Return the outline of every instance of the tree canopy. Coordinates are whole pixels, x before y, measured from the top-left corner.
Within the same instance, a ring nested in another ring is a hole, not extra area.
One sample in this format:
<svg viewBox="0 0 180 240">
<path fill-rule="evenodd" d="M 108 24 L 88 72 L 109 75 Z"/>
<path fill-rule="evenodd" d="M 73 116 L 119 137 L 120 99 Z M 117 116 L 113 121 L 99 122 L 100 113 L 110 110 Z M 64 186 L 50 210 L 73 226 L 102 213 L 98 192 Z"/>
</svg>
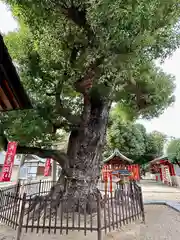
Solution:
<svg viewBox="0 0 180 240">
<path fill-rule="evenodd" d="M 172 163 L 178 164 L 180 167 L 180 139 L 172 139 L 169 143 L 167 149 L 167 155 L 169 159 L 170 159 Z"/>
<path fill-rule="evenodd" d="M 18 152 L 38 153 L 41 157 L 47 157 L 47 152 L 41 150 L 49 147 L 53 141 L 60 139 L 61 135 L 60 129 L 65 129 L 68 133 L 73 129 L 82 128 L 83 122 L 85 126 L 89 111 L 88 102 L 92 110 L 95 105 L 100 108 L 103 102 L 118 102 L 122 107 L 123 111 L 129 111 L 134 116 L 139 116 L 148 118 L 158 116 L 174 101 L 174 77 L 165 73 L 154 64 L 154 59 L 159 58 L 163 59 L 174 51 L 179 45 L 179 25 L 178 21 L 180 15 L 179 0 L 167 1 L 161 0 L 143 1 L 127 0 L 100 0 L 96 1 L 92 0 L 60 0 L 7 0 L 15 17 L 19 21 L 20 29 L 5 36 L 5 40 L 11 55 L 18 68 L 20 76 L 35 108 L 29 111 L 6 113 L 1 115 L 2 136 L 7 136 L 9 140 L 15 140 L 19 142 Z M 135 137 L 131 139 L 132 146 L 134 138 L 143 139 L 143 135 L 136 125 L 122 127 L 124 135 L 128 127 L 130 132 L 135 133 Z M 136 146 L 138 155 L 145 146 Z M 3 144 L 5 139 L 1 137 Z M 54 154 L 52 158 L 56 159 Z"/>
</svg>

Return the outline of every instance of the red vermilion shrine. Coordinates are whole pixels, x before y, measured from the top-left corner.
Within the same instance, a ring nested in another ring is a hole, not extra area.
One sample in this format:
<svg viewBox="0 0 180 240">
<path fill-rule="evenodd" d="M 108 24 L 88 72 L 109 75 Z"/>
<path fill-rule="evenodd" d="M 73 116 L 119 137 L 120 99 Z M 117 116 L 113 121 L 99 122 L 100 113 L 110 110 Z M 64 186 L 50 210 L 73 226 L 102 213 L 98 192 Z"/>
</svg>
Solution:
<svg viewBox="0 0 180 240">
<path fill-rule="evenodd" d="M 118 149 L 115 149 L 114 153 L 109 157 L 103 161 L 104 165 L 102 171 L 102 179 L 103 181 L 107 181 L 108 177 L 112 174 L 115 177 L 120 178 L 120 180 L 134 180 L 139 181 L 140 179 L 140 172 L 139 165 L 137 164 L 133 164 L 133 160 L 132 160 L 128 158 L 122 154 L 120 152 Z"/>
<path fill-rule="evenodd" d="M 156 178 L 156 181 L 161 181 L 166 184 L 172 184 L 172 181 L 171 177 L 176 175 L 175 173 L 174 166 L 171 162 L 166 156 L 162 156 L 162 157 L 157 158 L 151 161 L 150 164 L 150 169 L 151 173 L 155 174 Z"/>
</svg>

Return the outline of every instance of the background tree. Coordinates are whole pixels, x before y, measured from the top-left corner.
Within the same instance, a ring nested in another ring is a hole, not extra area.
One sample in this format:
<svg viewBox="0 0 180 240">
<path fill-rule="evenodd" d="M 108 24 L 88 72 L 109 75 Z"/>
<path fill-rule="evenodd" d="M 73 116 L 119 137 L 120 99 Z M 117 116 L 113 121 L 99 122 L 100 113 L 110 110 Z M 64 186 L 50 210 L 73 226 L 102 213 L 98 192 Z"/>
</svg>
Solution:
<svg viewBox="0 0 180 240">
<path fill-rule="evenodd" d="M 168 158 L 172 161 L 172 163 L 178 164 L 179 168 L 180 166 L 180 139 L 174 139 L 170 141 L 167 148 L 167 154 Z"/>
<path fill-rule="evenodd" d="M 132 159 L 137 163 L 141 164 L 141 165 L 146 163 L 163 154 L 164 146 L 166 140 L 166 136 L 162 133 L 156 131 L 150 132 L 152 133 L 147 133 L 145 128 L 142 124 L 138 124 L 133 121 L 127 121 L 119 116 L 118 117 L 119 109 L 115 108 L 111 115 L 112 117 L 112 123 L 108 130 L 107 141 L 106 156 L 108 151 L 115 150 L 113 149 L 118 148 L 122 154 Z M 113 117 L 116 116 L 116 118 Z"/>
<path fill-rule="evenodd" d="M 146 148 L 145 141 L 145 137 L 142 131 L 134 123 L 129 123 L 115 122 L 111 127 L 109 131 L 108 132 L 108 142 L 111 149 L 115 150 L 113 149 L 118 148 L 121 153 L 128 157 L 133 159 L 137 158 L 141 156 L 145 153 Z"/>
<path fill-rule="evenodd" d="M 146 155 L 146 159 L 148 160 L 152 160 L 163 155 L 164 151 L 164 147 L 167 140 L 167 136 L 166 135 L 162 133 L 157 131 L 150 132 L 152 133 L 147 134 Z"/>
<path fill-rule="evenodd" d="M 43 158 L 50 157 L 59 163 L 63 169 L 60 182 L 65 182 L 65 175 L 69 181 L 65 194 L 78 193 L 79 196 L 94 193 L 95 183 L 91 180 L 99 177 L 99 167 L 102 157 L 102 150 L 104 145 L 110 107 L 113 101 L 121 103 L 125 109 L 130 109 L 135 115 L 147 118 L 157 116 L 174 101 L 173 93 L 174 87 L 174 78 L 164 72 L 153 63 L 154 59 L 163 58 L 172 53 L 179 45 L 179 0 L 167 1 L 162 0 L 122 1 L 116 0 L 100 1 L 63 0 L 59 1 L 51 0 L 6 0 L 10 5 L 14 15 L 20 24 L 20 31 L 9 34 L 5 39 L 11 55 L 18 66 L 20 76 L 31 98 L 34 108 L 30 111 L 3 114 L 1 118 L 1 141 L 6 150 L 7 140 L 18 140 L 17 153 L 35 154 Z M 48 145 L 59 138 L 59 130 L 63 128 L 70 133 L 67 153 L 50 149 Z M 13 119 L 18 119 L 13 123 Z"/>
</svg>

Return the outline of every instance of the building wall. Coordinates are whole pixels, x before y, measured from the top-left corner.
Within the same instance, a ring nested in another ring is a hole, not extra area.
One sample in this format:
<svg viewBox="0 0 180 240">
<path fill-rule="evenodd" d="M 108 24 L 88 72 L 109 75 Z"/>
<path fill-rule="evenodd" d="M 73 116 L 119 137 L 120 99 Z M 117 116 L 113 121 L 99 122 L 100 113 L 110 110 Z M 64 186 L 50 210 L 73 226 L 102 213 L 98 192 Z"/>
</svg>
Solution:
<svg viewBox="0 0 180 240">
<path fill-rule="evenodd" d="M 13 166 L 12 170 L 11 181 L 14 181 L 12 182 L 17 181 L 18 170 L 19 166 Z"/>
<path fill-rule="evenodd" d="M 20 172 L 20 179 L 27 179 L 32 178 L 30 179 L 35 179 L 37 174 L 37 165 L 38 167 L 37 163 L 26 163 L 21 167 Z"/>
<path fill-rule="evenodd" d="M 44 176 L 44 174 L 45 166 L 38 166 L 37 171 L 37 177 Z M 47 176 L 51 176 L 51 169 L 50 167 L 49 175 Z"/>
</svg>

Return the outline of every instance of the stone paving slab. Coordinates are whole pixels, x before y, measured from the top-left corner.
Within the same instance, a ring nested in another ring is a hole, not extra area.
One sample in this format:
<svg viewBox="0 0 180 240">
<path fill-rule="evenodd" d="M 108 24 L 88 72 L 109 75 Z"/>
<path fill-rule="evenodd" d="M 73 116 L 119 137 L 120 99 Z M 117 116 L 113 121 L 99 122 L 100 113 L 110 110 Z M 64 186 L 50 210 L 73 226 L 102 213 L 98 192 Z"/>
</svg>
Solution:
<svg viewBox="0 0 180 240">
<path fill-rule="evenodd" d="M 144 205 L 165 205 L 175 210 L 180 213 L 180 203 L 179 203 L 175 201 L 167 201 L 161 200 L 163 201 L 157 200 L 145 200 L 144 203 Z"/>
</svg>

